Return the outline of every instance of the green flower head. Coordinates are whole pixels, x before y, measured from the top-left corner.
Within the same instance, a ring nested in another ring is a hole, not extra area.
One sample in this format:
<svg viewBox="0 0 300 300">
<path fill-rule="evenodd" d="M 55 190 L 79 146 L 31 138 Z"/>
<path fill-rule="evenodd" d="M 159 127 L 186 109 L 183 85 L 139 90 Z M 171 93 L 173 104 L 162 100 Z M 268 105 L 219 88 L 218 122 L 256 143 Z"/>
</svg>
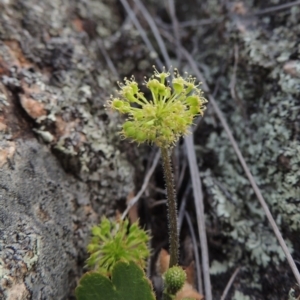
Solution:
<svg viewBox="0 0 300 300">
<path fill-rule="evenodd" d="M 116 263 L 120 261 L 127 262 L 134 262 L 144 269 L 146 259 L 150 254 L 147 244 L 150 238 L 149 234 L 138 226 L 137 221 L 129 226 L 129 221 L 127 220 L 116 222 L 110 222 L 107 218 L 103 218 L 100 224 L 92 228 L 92 238 L 87 248 L 90 255 L 87 261 L 87 265 L 104 274 L 109 275 Z"/>
<path fill-rule="evenodd" d="M 119 97 L 112 97 L 108 103 L 110 108 L 128 116 L 127 120 L 123 125 L 122 135 L 139 143 L 147 142 L 154 143 L 160 147 L 172 147 L 180 137 L 188 134 L 188 129 L 193 122 L 195 116 L 203 114 L 207 100 L 202 96 L 203 92 L 195 82 L 195 78 L 187 75 L 183 78 L 175 68 L 174 72 L 174 76 L 170 83 L 167 79 L 171 74 L 165 71 L 159 72 L 154 67 L 154 75 L 149 79 L 145 81 L 145 85 L 151 93 L 151 98 L 148 100 L 140 90 L 133 76 L 130 80 L 125 78 L 123 83 L 119 83 Z"/>
</svg>

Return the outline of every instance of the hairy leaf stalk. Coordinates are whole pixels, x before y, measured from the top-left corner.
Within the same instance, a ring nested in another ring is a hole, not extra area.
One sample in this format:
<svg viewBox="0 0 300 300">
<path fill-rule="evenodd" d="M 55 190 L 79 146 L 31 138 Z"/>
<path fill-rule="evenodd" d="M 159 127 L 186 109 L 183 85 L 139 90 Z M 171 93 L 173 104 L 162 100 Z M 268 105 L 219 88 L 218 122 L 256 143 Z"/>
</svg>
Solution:
<svg viewBox="0 0 300 300">
<path fill-rule="evenodd" d="M 167 195 L 168 216 L 169 226 L 169 238 L 170 250 L 169 248 L 170 255 L 170 259 L 169 268 L 174 267 L 172 266 L 178 265 L 179 249 L 178 224 L 177 226 L 177 209 L 176 194 L 174 185 L 174 181 L 171 163 L 170 158 L 167 147 L 161 147 L 161 154 L 163 162 L 163 168 L 164 172 Z"/>
</svg>

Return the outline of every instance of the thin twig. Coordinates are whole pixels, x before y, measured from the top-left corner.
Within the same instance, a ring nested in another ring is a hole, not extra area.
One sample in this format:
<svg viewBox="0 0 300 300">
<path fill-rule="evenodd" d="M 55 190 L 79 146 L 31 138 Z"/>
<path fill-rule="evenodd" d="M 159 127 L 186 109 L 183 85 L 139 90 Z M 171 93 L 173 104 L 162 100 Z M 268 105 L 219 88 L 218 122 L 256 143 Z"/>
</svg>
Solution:
<svg viewBox="0 0 300 300">
<path fill-rule="evenodd" d="M 234 63 L 233 70 L 229 86 L 230 88 L 230 92 L 232 97 L 236 103 L 237 107 L 238 106 L 243 117 L 245 120 L 247 117 L 247 115 L 244 108 L 242 101 L 239 96 L 236 89 L 236 76 L 238 64 L 239 56 L 239 48 L 237 44 L 235 44 L 234 47 Z"/>
<path fill-rule="evenodd" d="M 280 5 L 276 6 L 275 6 L 261 10 L 258 11 L 250 14 L 251 15 L 259 15 L 266 14 L 281 10 L 287 9 L 294 6 L 299 5 L 300 5 L 300 1 L 298 0 L 293 2 Z"/>
<path fill-rule="evenodd" d="M 149 25 L 155 38 L 157 42 L 161 52 L 166 64 L 167 68 L 170 68 L 171 66 L 171 62 L 167 51 L 165 45 L 164 41 L 163 41 L 159 31 L 152 17 L 145 6 L 143 4 L 140 0 L 134 0 L 134 1 L 139 9 L 142 13 L 145 19 Z"/>
<path fill-rule="evenodd" d="M 101 40 L 102 39 L 97 38 L 96 42 L 102 54 L 105 59 L 108 66 L 111 71 L 116 78 L 119 78 L 119 75 L 113 63 L 104 46 Z"/>
<path fill-rule="evenodd" d="M 168 0 L 168 2 L 169 14 L 172 22 L 173 32 L 176 42 L 176 50 L 177 62 L 178 66 L 176 67 L 179 67 L 182 55 L 180 50 L 179 50 L 181 45 L 180 38 L 180 34 L 178 21 L 176 16 L 175 5 L 174 0 Z"/>
<path fill-rule="evenodd" d="M 135 203 L 137 203 L 140 198 L 146 189 L 150 180 L 151 177 L 158 163 L 160 156 L 160 152 L 158 151 L 153 161 L 152 165 L 144 179 L 143 185 L 142 186 L 140 190 L 135 197 L 130 200 L 127 205 L 127 207 L 123 213 L 121 219 L 124 220 L 130 209 Z"/>
<path fill-rule="evenodd" d="M 198 27 L 206 25 L 210 25 L 215 23 L 219 23 L 223 21 L 225 19 L 221 18 L 212 18 L 208 19 L 204 19 L 199 21 L 195 20 L 179 22 L 179 26 L 180 28 L 193 27 Z M 159 18 L 155 18 L 155 22 L 160 26 L 165 29 L 169 30 L 173 26 L 169 24 L 164 22 L 160 19 Z"/>
<path fill-rule="evenodd" d="M 151 208 L 155 208 L 154 207 L 167 204 L 167 200 L 163 199 L 162 200 L 158 200 L 152 203 L 150 203 L 149 207 Z"/>
<path fill-rule="evenodd" d="M 182 197 L 181 198 L 181 203 L 178 214 L 178 225 L 180 231 L 181 229 L 185 212 L 186 203 L 188 198 L 188 196 L 191 190 L 191 184 L 189 183 L 186 188 Z"/>
<path fill-rule="evenodd" d="M 213 183 L 217 186 L 218 186 L 221 191 L 222 192 L 223 192 L 226 197 L 226 199 L 227 199 L 233 203 L 235 203 L 235 202 L 232 195 L 224 186 L 224 185 L 219 182 L 216 178 L 212 178 Z"/>
<path fill-rule="evenodd" d="M 238 63 L 239 56 L 238 58 L 239 50 L 239 48 L 237 44 L 235 44 L 234 47 L 234 62 L 233 71 L 230 82 L 230 90 L 232 98 L 238 103 L 240 99 L 237 99 L 236 90 L 235 91 L 236 83 L 236 75 Z"/>
<path fill-rule="evenodd" d="M 116 31 L 110 36 L 105 39 L 106 42 L 107 40 L 110 44 L 111 45 L 116 43 L 119 39 L 125 29 L 128 25 L 132 23 L 132 21 L 129 16 L 128 14 L 125 19 L 119 29 Z"/>
<path fill-rule="evenodd" d="M 230 278 L 230 279 L 227 284 L 224 291 L 223 292 L 221 297 L 220 300 L 225 300 L 226 297 L 234 281 L 240 270 L 240 267 L 238 267 L 234 272 Z"/>
<path fill-rule="evenodd" d="M 203 120 L 202 116 L 199 116 L 196 120 L 193 127 L 192 128 L 193 133 L 195 133 L 200 125 L 203 121 Z M 219 90 L 220 86 L 220 79 L 218 78 L 215 84 L 215 87 L 212 95 L 214 96 L 212 97 L 216 97 L 216 96 Z M 207 109 L 208 111 L 210 107 L 209 103 L 208 102 Z"/>
<path fill-rule="evenodd" d="M 154 184 L 152 184 L 150 183 L 149 185 L 152 190 L 156 192 L 161 194 L 166 195 L 166 193 L 165 189 L 158 187 Z M 148 159 L 151 160 L 152 163 L 152 159 L 150 158 Z"/>
<path fill-rule="evenodd" d="M 178 192 L 181 187 L 184 177 L 187 166 L 187 162 L 185 158 L 184 158 L 180 172 L 179 178 L 177 184 L 177 190 Z"/>
<path fill-rule="evenodd" d="M 191 223 L 191 219 L 188 213 L 186 211 L 185 213 L 185 217 L 187 221 L 191 235 L 193 243 L 194 253 L 195 261 L 196 265 L 197 281 L 197 287 L 200 294 L 203 294 L 203 290 L 202 279 L 200 268 L 200 262 L 197 244 L 197 240 L 195 234 L 192 222 Z"/>
<path fill-rule="evenodd" d="M 115 67 L 113 62 L 110 57 L 105 47 L 101 38 L 97 38 L 96 41 L 98 47 L 101 53 L 106 61 L 107 64 L 110 70 L 114 76 L 118 79 L 119 77 L 119 75 Z M 91 15 L 91 11 L 87 8 L 87 12 L 90 19 L 92 19 Z"/>
<path fill-rule="evenodd" d="M 156 52 L 145 31 L 136 17 L 127 0 L 120 0 L 127 13 L 132 20 L 134 24 L 138 30 L 144 42 L 150 51 L 150 52 L 155 53 L 157 53 Z M 158 67 L 161 69 L 163 68 L 163 65 L 160 59 L 156 57 L 155 61 Z"/>
</svg>

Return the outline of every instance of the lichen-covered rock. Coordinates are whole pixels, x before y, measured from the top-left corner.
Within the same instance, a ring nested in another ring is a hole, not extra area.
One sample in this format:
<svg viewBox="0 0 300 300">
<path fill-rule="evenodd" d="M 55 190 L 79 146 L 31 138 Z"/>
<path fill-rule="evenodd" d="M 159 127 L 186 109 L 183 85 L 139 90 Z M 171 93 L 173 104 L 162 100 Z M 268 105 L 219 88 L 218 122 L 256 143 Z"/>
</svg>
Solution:
<svg viewBox="0 0 300 300">
<path fill-rule="evenodd" d="M 0 2 L 0 173 L 1 180 L 0 195 L 1 216 L 0 221 L 0 299 L 67 299 L 74 291 L 76 281 L 81 275 L 90 228 L 99 221 L 101 215 L 111 215 L 115 213 L 116 200 L 124 199 L 133 188 L 133 168 L 118 147 L 116 135 L 117 120 L 115 114 L 107 114 L 104 105 L 110 94 L 116 79 L 108 70 L 99 53 L 98 38 L 113 34 L 120 26 L 120 13 L 115 0 L 105 1 L 11 0 Z"/>
<path fill-rule="evenodd" d="M 49 152 L 47 148 L 40 145 L 34 140 L 28 141 L 20 141 L 14 142 L 14 152 L 12 157 L 6 157 L 5 162 L 1 167 L 0 178 L 1 183 L 0 192 L 0 226 L 1 230 L 0 237 L 0 299 L 63 299 L 68 293 L 73 282 L 68 279 L 70 275 L 76 273 L 76 257 L 80 249 L 76 248 L 72 216 L 74 212 L 73 202 L 76 195 L 68 190 L 66 176 L 57 161 Z M 6 150 L 5 143 L 1 142 L 1 148 Z"/>
<path fill-rule="evenodd" d="M 300 211 L 299 199 L 300 191 L 299 181 L 300 175 L 299 167 L 300 159 L 299 154 L 300 78 L 299 68 L 300 64 L 299 39 L 300 29 L 299 25 L 300 7 L 296 6 L 270 13 L 254 14 L 285 1 L 272 1 L 256 2 L 251 0 L 228 3 L 225 7 L 228 19 L 220 21 L 224 13 L 220 6 L 210 7 L 215 1 L 206 1 L 207 12 L 212 19 L 218 20 L 219 26 L 213 25 L 199 29 L 198 33 L 202 38 L 195 60 L 199 59 L 203 63 L 202 69 L 211 86 L 218 85 L 216 100 L 230 126 L 249 167 L 268 204 L 291 251 L 297 259 L 299 253 Z M 196 135 L 205 190 L 207 194 L 207 223 L 211 237 L 211 250 L 222 254 L 213 260 L 211 272 L 217 275 L 239 265 L 245 266 L 239 282 L 241 289 L 250 288 L 255 299 L 280 299 L 280 293 L 287 295 L 294 279 L 281 248 L 251 187 L 225 132 L 211 109 L 207 110 L 201 132 Z M 204 35 L 210 29 L 210 34 Z"/>
</svg>

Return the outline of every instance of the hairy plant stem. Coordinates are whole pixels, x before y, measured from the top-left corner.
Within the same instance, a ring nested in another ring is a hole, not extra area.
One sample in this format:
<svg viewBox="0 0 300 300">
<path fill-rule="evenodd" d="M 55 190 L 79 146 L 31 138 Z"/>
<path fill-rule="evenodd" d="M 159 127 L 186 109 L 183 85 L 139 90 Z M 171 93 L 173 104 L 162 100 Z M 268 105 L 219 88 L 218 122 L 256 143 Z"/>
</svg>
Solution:
<svg viewBox="0 0 300 300">
<path fill-rule="evenodd" d="M 169 248 L 170 255 L 170 259 L 169 268 L 175 265 L 178 265 L 179 249 L 178 227 L 177 222 L 177 208 L 176 195 L 173 175 L 172 168 L 168 148 L 164 147 L 161 147 L 161 154 L 163 162 L 163 167 L 166 187 L 167 193 L 168 217 L 169 227 L 169 238 L 170 250 Z"/>
</svg>

